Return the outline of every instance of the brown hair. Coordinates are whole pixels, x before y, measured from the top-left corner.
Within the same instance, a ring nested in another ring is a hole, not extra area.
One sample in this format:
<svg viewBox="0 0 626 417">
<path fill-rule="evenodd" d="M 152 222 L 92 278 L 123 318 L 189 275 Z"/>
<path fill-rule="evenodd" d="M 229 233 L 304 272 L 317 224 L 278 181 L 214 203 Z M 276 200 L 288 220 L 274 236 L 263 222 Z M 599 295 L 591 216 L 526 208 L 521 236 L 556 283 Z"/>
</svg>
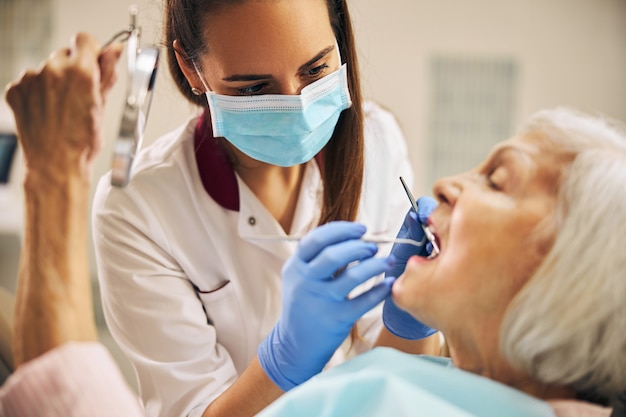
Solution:
<svg viewBox="0 0 626 417">
<path fill-rule="evenodd" d="M 363 177 L 364 155 L 363 121 L 360 84 L 354 37 L 346 0 L 327 0 L 330 21 L 344 61 L 347 65 L 349 87 L 353 105 L 342 112 L 331 139 L 323 151 L 322 175 L 324 180 L 324 193 L 320 224 L 336 220 L 355 220 L 358 211 Z M 183 50 L 184 59 L 198 63 L 201 55 L 207 53 L 209 49 L 204 40 L 203 24 L 209 15 L 218 12 L 221 7 L 242 3 L 247 0 L 166 0 L 165 5 L 165 40 L 167 47 L 168 64 L 173 78 L 181 93 L 191 102 L 206 107 L 205 95 L 197 96 L 192 93 L 189 85 L 177 62 L 173 44 L 174 40 L 178 40 Z"/>
</svg>

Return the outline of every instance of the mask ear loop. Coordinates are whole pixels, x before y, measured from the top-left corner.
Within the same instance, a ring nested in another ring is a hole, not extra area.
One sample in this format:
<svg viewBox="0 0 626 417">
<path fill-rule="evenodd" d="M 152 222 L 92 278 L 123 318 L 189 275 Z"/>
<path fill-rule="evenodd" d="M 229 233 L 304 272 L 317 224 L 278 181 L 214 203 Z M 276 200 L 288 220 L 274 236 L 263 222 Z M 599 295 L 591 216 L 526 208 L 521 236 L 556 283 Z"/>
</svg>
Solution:
<svg viewBox="0 0 626 417">
<path fill-rule="evenodd" d="M 205 81 L 196 63 L 192 59 L 192 64 L 194 68 L 199 79 L 206 90 L 206 92 L 212 92 L 212 91 L 208 86 L 208 85 Z"/>
<path fill-rule="evenodd" d="M 341 57 L 340 49 L 336 37 L 335 39 L 335 45 L 338 57 L 339 65 L 340 68 L 343 65 Z"/>
</svg>

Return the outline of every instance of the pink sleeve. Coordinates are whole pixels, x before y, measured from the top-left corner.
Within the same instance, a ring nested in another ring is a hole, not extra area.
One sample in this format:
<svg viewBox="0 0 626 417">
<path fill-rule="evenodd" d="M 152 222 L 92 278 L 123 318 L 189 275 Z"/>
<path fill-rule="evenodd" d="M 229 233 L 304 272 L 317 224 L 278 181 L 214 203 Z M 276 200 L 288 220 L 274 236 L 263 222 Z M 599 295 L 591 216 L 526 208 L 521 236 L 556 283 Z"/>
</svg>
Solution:
<svg viewBox="0 0 626 417">
<path fill-rule="evenodd" d="M 18 368 L 0 389 L 0 416 L 12 416 L 35 417 L 44 416 L 57 417 L 82 417 L 86 416 L 95 417 L 115 416 L 142 417 L 143 413 L 136 397 L 127 385 L 115 363 L 104 346 L 95 342 L 72 342 L 60 346 L 33 360 L 26 363 Z"/>
<path fill-rule="evenodd" d="M 581 401 L 573 400 L 550 400 L 548 402 L 555 412 L 556 417 L 609 417 L 611 413 L 611 408 L 602 407 L 597 405 Z"/>
</svg>

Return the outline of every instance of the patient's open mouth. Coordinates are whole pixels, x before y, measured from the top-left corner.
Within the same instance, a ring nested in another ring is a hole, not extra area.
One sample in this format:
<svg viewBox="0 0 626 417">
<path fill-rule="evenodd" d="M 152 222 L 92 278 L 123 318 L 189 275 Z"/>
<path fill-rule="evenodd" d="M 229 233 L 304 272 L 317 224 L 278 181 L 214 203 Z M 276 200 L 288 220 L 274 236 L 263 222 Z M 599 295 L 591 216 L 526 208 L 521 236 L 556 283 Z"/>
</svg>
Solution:
<svg viewBox="0 0 626 417">
<path fill-rule="evenodd" d="M 441 250 L 439 239 L 436 233 L 432 224 L 431 224 L 424 230 L 427 235 L 428 239 L 432 245 L 432 249 L 431 253 L 428 257 L 428 259 L 433 259 L 437 258 Z"/>
</svg>

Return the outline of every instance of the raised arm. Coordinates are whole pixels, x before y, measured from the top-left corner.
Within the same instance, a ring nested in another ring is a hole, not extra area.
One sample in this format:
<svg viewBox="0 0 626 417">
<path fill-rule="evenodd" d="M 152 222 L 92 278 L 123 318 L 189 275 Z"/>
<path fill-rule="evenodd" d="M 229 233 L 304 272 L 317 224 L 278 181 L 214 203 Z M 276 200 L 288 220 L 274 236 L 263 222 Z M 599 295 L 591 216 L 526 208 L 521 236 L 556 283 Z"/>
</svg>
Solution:
<svg viewBox="0 0 626 417">
<path fill-rule="evenodd" d="M 121 52 L 121 45 L 113 46 L 102 53 L 97 42 L 88 34 L 78 34 L 72 41 L 71 47 L 55 51 L 38 71 L 27 71 L 6 90 L 6 98 L 15 115 L 18 136 L 25 158 L 25 230 L 20 262 L 16 301 L 13 346 L 14 360 L 16 367 L 66 342 L 73 341 L 95 341 L 97 336 L 93 314 L 88 262 L 88 196 L 93 162 L 102 145 L 102 126 L 105 97 L 115 81 L 115 65 Z"/>
</svg>

